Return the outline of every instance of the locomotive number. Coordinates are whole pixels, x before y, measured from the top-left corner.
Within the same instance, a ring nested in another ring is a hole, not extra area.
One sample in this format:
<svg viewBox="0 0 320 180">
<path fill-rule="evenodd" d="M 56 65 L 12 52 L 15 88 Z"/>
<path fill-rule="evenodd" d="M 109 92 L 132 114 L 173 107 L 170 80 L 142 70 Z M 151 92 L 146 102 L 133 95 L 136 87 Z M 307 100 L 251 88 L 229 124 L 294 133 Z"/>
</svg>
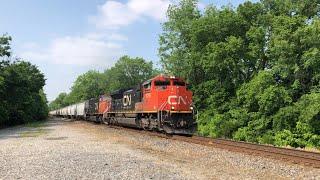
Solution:
<svg viewBox="0 0 320 180">
<path fill-rule="evenodd" d="M 182 96 L 178 96 L 172 95 L 174 96 L 169 96 L 168 99 L 168 104 L 173 105 L 181 104 L 181 102 L 186 105 L 187 104 L 185 100 Z"/>
<path fill-rule="evenodd" d="M 123 98 L 123 106 L 130 106 L 131 104 L 131 94 L 129 95 L 124 95 Z"/>
</svg>

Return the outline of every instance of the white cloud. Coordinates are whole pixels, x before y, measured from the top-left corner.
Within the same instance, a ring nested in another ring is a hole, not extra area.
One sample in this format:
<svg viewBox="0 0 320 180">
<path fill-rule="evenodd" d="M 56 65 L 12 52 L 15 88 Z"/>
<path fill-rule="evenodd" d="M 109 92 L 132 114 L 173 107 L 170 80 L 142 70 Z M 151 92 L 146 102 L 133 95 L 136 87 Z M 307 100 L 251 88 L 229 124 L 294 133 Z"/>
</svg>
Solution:
<svg viewBox="0 0 320 180">
<path fill-rule="evenodd" d="M 98 7 L 98 14 L 95 16 L 89 18 L 90 21 L 94 23 L 97 27 L 111 29 L 116 29 L 122 26 L 125 26 L 131 24 L 144 18 L 151 18 L 158 21 L 162 21 L 165 19 L 166 11 L 170 4 L 170 0 L 130 0 L 126 3 L 117 2 L 117 1 L 110 0 L 101 6 Z"/>
<path fill-rule="evenodd" d="M 117 28 L 117 27 L 130 24 L 132 22 L 138 19 L 139 17 L 138 15 L 134 13 L 129 9 L 128 8 L 126 4 L 122 4 L 122 3 L 114 1 L 107 1 L 106 3 L 99 7 L 98 8 L 98 15 L 91 18 L 91 22 L 92 21 L 99 27 L 105 27 L 111 29 Z"/>
<path fill-rule="evenodd" d="M 69 36 L 53 39 L 46 48 L 41 47 L 40 45 L 32 42 L 25 43 L 21 48 L 19 56 L 25 58 L 35 61 L 46 61 L 50 63 L 59 64 L 80 65 L 84 66 L 93 65 L 111 66 L 120 56 L 124 54 L 124 49 L 121 44 L 129 39 L 126 36 L 119 34 L 117 30 L 111 30 L 143 20 L 146 18 L 152 19 L 158 21 L 164 21 L 166 17 L 166 13 L 168 6 L 176 1 L 174 0 L 128 0 L 125 4 L 114 0 L 107 0 L 104 4 L 98 7 L 97 15 L 89 18 L 96 26 L 108 29 L 107 31 L 92 32 L 81 36 Z M 205 4 L 203 3 L 198 3 L 199 8 L 204 8 Z"/>
<path fill-rule="evenodd" d="M 128 37 L 124 36 L 120 34 L 112 33 L 109 37 L 110 40 L 121 41 L 128 41 Z"/>
<path fill-rule="evenodd" d="M 97 65 L 110 67 L 124 52 L 122 45 L 114 39 L 117 35 L 118 40 L 125 37 L 121 35 L 114 34 L 109 37 L 104 35 L 92 33 L 84 36 L 72 37 L 70 36 L 59 38 L 54 39 L 46 49 L 40 48 L 37 46 L 39 48 L 30 48 L 24 49 L 20 55 L 22 57 L 38 61 L 48 61 L 49 63 L 60 64 L 78 65 L 80 66 Z"/>
<path fill-rule="evenodd" d="M 137 14 L 143 15 L 154 18 L 156 20 L 160 21 L 164 20 L 166 16 L 166 12 L 170 4 L 170 1 L 168 0 L 130 0 L 127 5 L 129 9 L 130 9 Z"/>
<path fill-rule="evenodd" d="M 113 32 L 102 32 L 104 33 L 100 32 L 98 33 L 96 32 L 92 33 L 87 34 L 87 37 L 90 38 L 95 39 L 99 39 L 107 41 L 128 41 L 128 37 L 124 36 L 124 35 Z"/>
</svg>

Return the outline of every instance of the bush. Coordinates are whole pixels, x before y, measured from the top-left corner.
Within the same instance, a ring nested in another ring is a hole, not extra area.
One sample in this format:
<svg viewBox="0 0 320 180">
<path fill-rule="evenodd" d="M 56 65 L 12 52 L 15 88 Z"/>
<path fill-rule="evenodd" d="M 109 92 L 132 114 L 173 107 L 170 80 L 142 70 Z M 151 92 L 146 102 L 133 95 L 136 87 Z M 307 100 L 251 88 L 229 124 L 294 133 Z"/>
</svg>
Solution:
<svg viewBox="0 0 320 180">
<path fill-rule="evenodd" d="M 300 111 L 299 122 L 299 126 L 297 126 L 297 130 L 301 133 L 306 133 L 308 132 L 320 135 L 320 93 L 315 92 L 313 93 L 307 94 L 301 97 L 301 99 L 297 102 L 296 106 L 299 110 Z"/>
<path fill-rule="evenodd" d="M 275 144 L 281 146 L 304 147 L 315 147 L 320 148 L 319 137 L 320 139 L 320 93 L 315 92 L 303 96 L 293 106 L 289 106 L 281 109 L 273 118 L 273 128 L 277 131 L 275 135 Z"/>
<path fill-rule="evenodd" d="M 296 127 L 296 123 L 298 119 L 300 111 L 294 106 L 288 106 L 283 108 L 282 108 L 272 117 L 273 123 L 272 129 L 275 131 L 280 131 L 285 129 L 288 130 L 292 130 Z"/>
<path fill-rule="evenodd" d="M 226 113 L 222 114 L 211 112 L 210 111 L 210 110 L 203 112 L 199 119 L 199 130 L 200 134 L 204 135 L 208 135 L 212 137 L 223 137 L 230 138 L 232 137 L 234 132 L 240 127 L 245 126 L 249 119 L 250 119 L 246 110 L 244 109 L 232 109 Z"/>
<path fill-rule="evenodd" d="M 284 107 L 288 105 L 292 102 L 291 98 L 286 90 L 282 87 L 274 86 L 273 85 L 264 90 L 264 92 L 258 96 L 258 98 L 259 112 L 260 112 L 268 116 L 276 113 L 279 109 L 279 108 Z"/>
<path fill-rule="evenodd" d="M 28 62 L 18 60 L 11 62 L 4 60 L 0 60 L 0 127 L 18 124 L 45 119 L 47 117 L 48 113 L 47 101 L 45 95 L 42 90 L 45 84 L 45 80 L 44 76 L 37 67 Z M 11 37 L 7 36 L 2 36 L 0 39 L 0 58 L 10 57 L 10 45 Z"/>
<path fill-rule="evenodd" d="M 205 114 L 199 120 L 199 130 L 204 134 L 216 137 L 231 137 L 235 139 L 264 143 L 271 143 L 276 142 L 277 145 L 290 145 L 296 147 L 314 146 L 319 147 L 317 142 L 320 131 L 320 104 L 319 100 L 320 86 L 320 25 L 318 1 L 276 1 L 245 2 L 234 8 L 228 6 L 221 8 L 209 7 L 203 12 L 197 8 L 197 0 L 184 0 L 170 7 L 168 11 L 168 21 L 163 24 L 163 31 L 160 37 L 160 43 L 159 54 L 164 70 L 176 75 L 183 75 L 193 86 L 196 106 Z"/>
<path fill-rule="evenodd" d="M 245 83 L 241 86 L 237 92 L 237 99 L 239 103 L 239 105 L 249 110 L 249 112 L 255 112 L 259 111 L 259 99 L 264 98 L 263 94 L 266 89 L 275 84 L 275 81 L 271 72 L 267 71 L 260 71 L 257 76 L 255 76 L 252 80 L 247 83 Z M 263 102 L 260 103 L 263 105 Z"/>
<path fill-rule="evenodd" d="M 295 136 L 291 131 L 287 130 L 283 130 L 278 132 L 275 134 L 275 137 L 274 144 L 280 146 L 287 146 L 289 145 L 293 147 L 297 147 L 299 145 L 297 145 Z"/>
</svg>

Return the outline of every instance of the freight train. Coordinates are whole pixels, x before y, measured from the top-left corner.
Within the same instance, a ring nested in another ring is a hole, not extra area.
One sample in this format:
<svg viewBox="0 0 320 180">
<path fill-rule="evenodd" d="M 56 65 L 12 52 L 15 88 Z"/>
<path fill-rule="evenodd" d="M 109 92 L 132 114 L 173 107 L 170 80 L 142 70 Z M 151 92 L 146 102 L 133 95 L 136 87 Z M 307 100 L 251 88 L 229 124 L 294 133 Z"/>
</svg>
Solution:
<svg viewBox="0 0 320 180">
<path fill-rule="evenodd" d="M 102 122 L 106 124 L 137 128 L 147 130 L 154 130 L 164 132 L 170 134 L 179 134 L 192 135 L 196 129 L 196 122 L 194 116 L 194 112 L 192 100 L 192 92 L 188 89 L 184 79 L 172 76 L 159 75 L 132 88 L 118 90 L 108 95 L 103 95 L 98 98 L 94 98 L 86 101 L 56 110 L 50 112 L 50 115 L 78 119 L 88 120 L 98 122 Z"/>
</svg>

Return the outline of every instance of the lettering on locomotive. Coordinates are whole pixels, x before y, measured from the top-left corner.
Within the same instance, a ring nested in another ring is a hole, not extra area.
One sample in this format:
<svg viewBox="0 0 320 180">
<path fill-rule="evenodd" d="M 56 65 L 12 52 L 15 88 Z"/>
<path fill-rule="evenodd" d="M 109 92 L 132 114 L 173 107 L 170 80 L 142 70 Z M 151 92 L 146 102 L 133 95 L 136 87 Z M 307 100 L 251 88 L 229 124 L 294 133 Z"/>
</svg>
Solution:
<svg viewBox="0 0 320 180">
<path fill-rule="evenodd" d="M 123 98 L 123 105 L 124 107 L 129 106 L 131 106 L 131 101 L 132 103 L 131 99 L 132 101 L 131 94 L 126 94 L 128 95 L 124 95 Z"/>
<path fill-rule="evenodd" d="M 168 96 L 168 104 L 172 105 L 176 105 L 179 104 L 177 105 L 181 104 L 181 102 L 186 105 L 187 104 L 185 99 L 181 96 L 171 95 L 173 96 Z"/>
</svg>

